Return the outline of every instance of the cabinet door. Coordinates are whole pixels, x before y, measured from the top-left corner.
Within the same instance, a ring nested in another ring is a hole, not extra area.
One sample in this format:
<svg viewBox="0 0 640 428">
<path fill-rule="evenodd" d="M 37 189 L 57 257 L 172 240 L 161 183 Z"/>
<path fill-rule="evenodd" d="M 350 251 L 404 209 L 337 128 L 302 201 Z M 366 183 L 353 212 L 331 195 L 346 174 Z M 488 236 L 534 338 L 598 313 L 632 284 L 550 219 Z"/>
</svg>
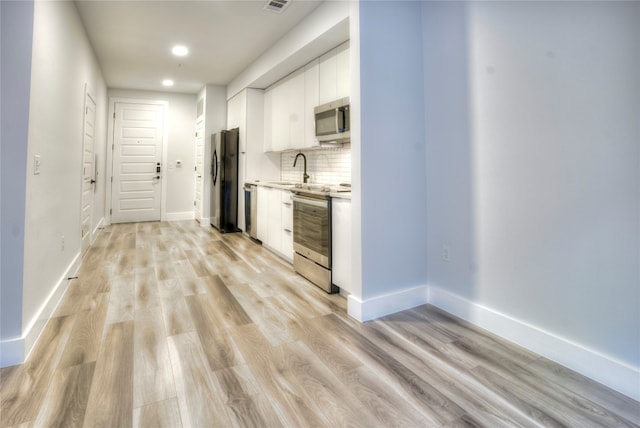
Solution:
<svg viewBox="0 0 640 428">
<path fill-rule="evenodd" d="M 281 252 L 282 238 L 281 217 L 282 219 L 281 208 L 282 205 L 281 200 L 280 189 L 267 188 L 268 192 L 267 213 L 268 213 L 267 232 L 267 245 L 276 251 Z"/>
<path fill-rule="evenodd" d="M 281 151 L 286 149 L 289 144 L 289 129 L 288 122 L 289 100 L 289 88 L 288 81 L 283 81 L 272 89 L 273 108 L 272 113 L 272 149 L 275 151 Z"/>
<path fill-rule="evenodd" d="M 339 287 L 347 292 L 351 292 L 352 288 L 351 279 L 351 251 L 352 247 L 351 236 L 351 201 L 347 199 L 332 198 L 332 282 Z"/>
<path fill-rule="evenodd" d="M 322 104 L 333 101 L 337 99 L 336 90 L 337 68 L 336 49 L 333 49 L 319 58 L 319 104 Z"/>
<path fill-rule="evenodd" d="M 291 196 L 291 192 L 286 190 L 281 190 L 282 217 L 281 221 L 282 233 L 282 243 L 281 245 L 282 253 L 290 262 L 293 258 L 293 208 Z"/>
<path fill-rule="evenodd" d="M 287 120 L 289 128 L 289 141 L 286 149 L 300 148 L 304 147 L 305 135 L 304 110 L 305 110 L 305 81 L 304 68 L 301 68 L 290 76 L 287 83 L 288 87 L 288 109 Z"/>
<path fill-rule="evenodd" d="M 350 95 L 350 77 L 349 42 L 345 42 L 319 58 L 319 100 L 321 105 Z"/>
<path fill-rule="evenodd" d="M 342 98 L 350 96 L 350 71 L 349 42 L 347 42 L 336 48 L 336 99 Z"/>
<path fill-rule="evenodd" d="M 262 186 L 258 186 L 257 189 L 257 238 L 263 242 L 267 242 L 268 236 L 267 237 L 268 225 L 268 193 L 269 189 Z"/>
<path fill-rule="evenodd" d="M 273 107 L 273 89 L 264 91 L 264 145 L 263 149 L 265 152 L 269 152 L 273 150 Z"/>
<path fill-rule="evenodd" d="M 319 144 L 315 137 L 315 121 L 314 108 L 320 104 L 319 99 L 319 60 L 317 59 L 310 63 L 305 67 L 304 80 L 305 78 L 304 99 L 304 135 L 304 148 L 318 146 Z"/>
</svg>

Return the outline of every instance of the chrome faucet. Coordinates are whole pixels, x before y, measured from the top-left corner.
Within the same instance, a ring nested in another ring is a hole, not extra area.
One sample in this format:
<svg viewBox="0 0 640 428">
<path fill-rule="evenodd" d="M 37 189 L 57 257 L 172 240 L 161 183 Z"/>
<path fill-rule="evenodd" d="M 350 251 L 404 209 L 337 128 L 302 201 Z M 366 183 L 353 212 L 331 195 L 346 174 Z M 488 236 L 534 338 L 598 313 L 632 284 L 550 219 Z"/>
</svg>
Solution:
<svg viewBox="0 0 640 428">
<path fill-rule="evenodd" d="M 295 167 L 299 156 L 302 156 L 304 162 L 303 179 L 303 183 L 307 183 L 309 176 L 307 173 L 307 160 L 305 155 L 301 152 L 299 152 L 296 156 L 294 160 L 293 167 Z"/>
</svg>

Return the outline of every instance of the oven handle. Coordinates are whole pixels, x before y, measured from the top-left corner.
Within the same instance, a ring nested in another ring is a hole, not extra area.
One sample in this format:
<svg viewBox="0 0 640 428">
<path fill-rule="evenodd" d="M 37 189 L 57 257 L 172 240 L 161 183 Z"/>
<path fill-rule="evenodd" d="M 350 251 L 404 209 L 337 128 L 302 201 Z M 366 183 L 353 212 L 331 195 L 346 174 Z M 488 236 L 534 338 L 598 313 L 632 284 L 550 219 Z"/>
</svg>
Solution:
<svg viewBox="0 0 640 428">
<path fill-rule="evenodd" d="M 298 196 L 293 195 L 291 199 L 295 202 L 303 203 L 304 204 L 322 208 L 327 208 L 328 206 L 328 201 L 324 200 L 320 200 Z"/>
</svg>

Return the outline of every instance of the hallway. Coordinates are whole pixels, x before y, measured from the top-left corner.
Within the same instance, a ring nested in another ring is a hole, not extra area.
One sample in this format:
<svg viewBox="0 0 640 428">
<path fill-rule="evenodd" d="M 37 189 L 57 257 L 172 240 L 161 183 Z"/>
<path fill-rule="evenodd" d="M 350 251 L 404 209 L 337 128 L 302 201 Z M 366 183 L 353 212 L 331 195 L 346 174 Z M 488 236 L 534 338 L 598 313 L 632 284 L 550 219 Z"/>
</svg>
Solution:
<svg viewBox="0 0 640 428">
<path fill-rule="evenodd" d="M 26 363 L 0 370 L 2 427 L 21 426 L 269 427 L 340 426 L 380 427 L 397 426 L 640 426 L 640 404 L 622 395 L 427 305 L 361 325 L 346 315 L 346 300 L 340 295 L 327 295 L 293 272 L 292 267 L 240 234 L 220 234 L 193 221 L 113 225 L 104 229 L 84 258 L 82 266 Z"/>
</svg>

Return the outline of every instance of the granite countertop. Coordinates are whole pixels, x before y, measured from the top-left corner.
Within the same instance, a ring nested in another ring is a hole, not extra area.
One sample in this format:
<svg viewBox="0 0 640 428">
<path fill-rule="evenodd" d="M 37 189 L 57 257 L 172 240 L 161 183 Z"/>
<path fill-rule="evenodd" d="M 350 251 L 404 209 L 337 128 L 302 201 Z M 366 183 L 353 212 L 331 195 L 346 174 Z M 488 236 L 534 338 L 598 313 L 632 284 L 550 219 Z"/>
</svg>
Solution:
<svg viewBox="0 0 640 428">
<path fill-rule="evenodd" d="M 249 181 L 246 183 L 261 186 L 281 189 L 286 190 L 293 190 L 297 189 L 296 184 L 300 185 L 300 183 L 289 182 L 287 181 L 263 181 L 258 180 L 254 181 Z M 351 192 L 335 191 L 336 186 L 320 184 L 321 183 L 309 183 L 309 185 L 314 186 L 318 186 L 322 187 L 326 186 L 332 188 L 328 194 L 331 198 L 351 199 Z M 320 193 L 327 193 L 325 192 L 317 192 Z M 312 193 L 316 192 L 311 191 Z"/>
</svg>

